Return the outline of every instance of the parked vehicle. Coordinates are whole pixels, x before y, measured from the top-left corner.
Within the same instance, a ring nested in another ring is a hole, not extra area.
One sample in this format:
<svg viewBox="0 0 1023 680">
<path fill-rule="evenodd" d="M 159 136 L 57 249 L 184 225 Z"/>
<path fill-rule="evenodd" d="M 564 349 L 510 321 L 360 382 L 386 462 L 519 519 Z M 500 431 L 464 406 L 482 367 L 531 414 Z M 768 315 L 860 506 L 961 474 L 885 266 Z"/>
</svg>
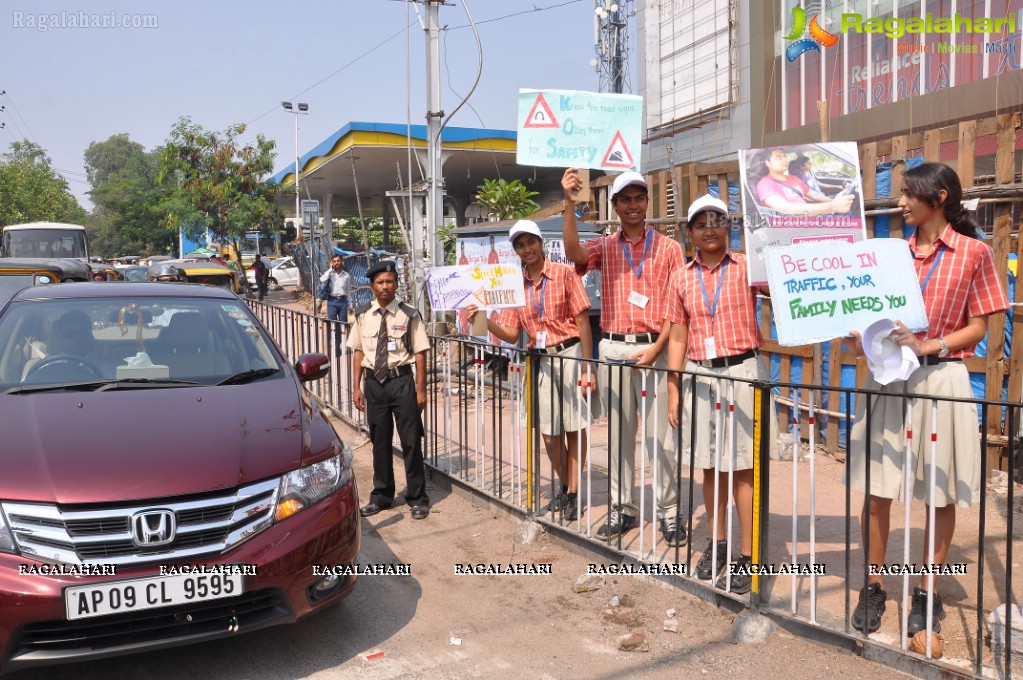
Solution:
<svg viewBox="0 0 1023 680">
<path fill-rule="evenodd" d="M 285 257 L 278 258 L 269 263 L 269 271 L 268 284 L 275 286 L 295 286 L 299 285 L 300 272 L 294 260 L 290 255 Z M 250 268 L 245 272 L 250 286 L 255 286 L 256 284 L 254 271 Z"/>
<path fill-rule="evenodd" d="M 0 493 L 0 604 L 0 673 L 37 666 L 139 652 L 209 640 L 299 620 L 338 601 L 352 590 L 360 539 L 357 492 L 350 450 L 338 437 L 316 399 L 301 384 L 325 376 L 329 360 L 324 354 L 305 354 L 290 366 L 258 320 L 231 291 L 177 283 L 65 283 L 20 290 L 0 311 Z M 111 432 L 128 445 L 111 446 Z"/>
</svg>

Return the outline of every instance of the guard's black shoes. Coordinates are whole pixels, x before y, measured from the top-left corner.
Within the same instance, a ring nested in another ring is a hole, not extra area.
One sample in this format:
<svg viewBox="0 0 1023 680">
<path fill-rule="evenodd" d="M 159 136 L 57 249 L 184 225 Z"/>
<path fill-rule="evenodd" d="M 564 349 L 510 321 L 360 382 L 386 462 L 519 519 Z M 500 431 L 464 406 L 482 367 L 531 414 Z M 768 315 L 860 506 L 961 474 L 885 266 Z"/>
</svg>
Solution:
<svg viewBox="0 0 1023 680">
<path fill-rule="evenodd" d="M 411 515 L 413 519 L 424 519 L 428 517 L 430 513 L 430 509 L 429 506 L 423 505 L 417 505 L 412 507 L 411 511 Z"/>
<path fill-rule="evenodd" d="M 388 505 L 383 505 L 373 502 L 371 502 L 359 509 L 361 517 L 369 517 L 377 514 L 383 510 L 388 508 Z"/>
</svg>

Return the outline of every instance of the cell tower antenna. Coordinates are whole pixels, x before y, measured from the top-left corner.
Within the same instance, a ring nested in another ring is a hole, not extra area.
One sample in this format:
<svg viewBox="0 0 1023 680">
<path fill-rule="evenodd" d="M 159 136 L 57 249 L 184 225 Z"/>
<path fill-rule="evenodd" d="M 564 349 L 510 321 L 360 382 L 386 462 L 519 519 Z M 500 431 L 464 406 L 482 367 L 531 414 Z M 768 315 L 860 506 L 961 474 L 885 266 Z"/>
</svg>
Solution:
<svg viewBox="0 0 1023 680">
<path fill-rule="evenodd" d="M 631 86 L 628 70 L 628 51 L 630 40 L 628 30 L 628 19 L 634 16 L 633 0 L 594 0 L 594 28 L 596 57 L 591 62 L 599 76 L 599 91 L 613 93 L 631 92 Z"/>
</svg>

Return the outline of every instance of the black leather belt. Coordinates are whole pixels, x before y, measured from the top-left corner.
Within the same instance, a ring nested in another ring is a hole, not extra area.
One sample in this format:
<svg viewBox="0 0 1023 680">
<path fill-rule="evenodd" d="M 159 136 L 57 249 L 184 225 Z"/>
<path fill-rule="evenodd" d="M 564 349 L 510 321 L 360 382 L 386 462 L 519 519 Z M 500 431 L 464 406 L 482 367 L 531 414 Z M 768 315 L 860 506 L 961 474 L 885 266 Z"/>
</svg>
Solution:
<svg viewBox="0 0 1023 680">
<path fill-rule="evenodd" d="M 653 343 L 657 341 L 659 337 L 659 333 L 624 334 L 606 332 L 602 332 L 602 338 L 614 341 L 633 343 Z"/>
<path fill-rule="evenodd" d="M 346 296 L 337 296 L 332 295 L 331 294 L 330 299 L 340 300 L 341 299 L 345 299 L 348 297 Z"/>
<path fill-rule="evenodd" d="M 387 379 L 391 379 L 412 374 L 412 366 L 407 364 L 397 367 L 387 369 Z M 365 369 L 366 375 L 370 378 L 376 381 L 376 377 L 373 369 Z"/>
<path fill-rule="evenodd" d="M 934 366 L 942 363 L 962 361 L 962 358 L 952 357 L 946 357 L 942 358 L 934 355 L 927 355 L 923 356 L 918 357 L 921 366 Z"/>
<path fill-rule="evenodd" d="M 751 358 L 755 358 L 757 354 L 755 350 L 750 350 L 741 354 L 706 360 L 692 360 L 697 364 L 706 368 L 720 368 L 733 366 L 741 363 Z"/>
<path fill-rule="evenodd" d="M 571 338 L 563 342 L 553 346 L 549 346 L 540 351 L 550 354 L 556 354 L 579 343 L 580 341 L 578 337 L 574 338 Z"/>
</svg>

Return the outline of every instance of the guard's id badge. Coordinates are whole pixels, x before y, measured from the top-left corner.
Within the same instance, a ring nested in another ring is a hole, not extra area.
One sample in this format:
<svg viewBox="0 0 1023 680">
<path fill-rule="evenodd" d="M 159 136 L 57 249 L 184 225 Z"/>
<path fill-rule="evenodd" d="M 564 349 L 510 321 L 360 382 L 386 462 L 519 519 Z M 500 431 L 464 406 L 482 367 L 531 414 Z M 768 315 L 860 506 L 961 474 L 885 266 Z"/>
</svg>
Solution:
<svg viewBox="0 0 1023 680">
<path fill-rule="evenodd" d="M 387 344 L 387 348 L 389 352 L 392 352 L 397 351 L 397 345 L 394 339 L 389 339 Z"/>
<path fill-rule="evenodd" d="M 716 359 L 718 356 L 716 349 L 715 338 L 711 336 L 704 339 L 704 352 L 708 360 L 712 359 Z"/>
<path fill-rule="evenodd" d="M 535 349 L 546 349 L 546 331 L 540 331 L 536 333 L 534 345 L 535 345 Z"/>
<path fill-rule="evenodd" d="M 641 309 L 645 308 L 649 302 L 649 298 L 647 296 L 643 295 L 637 291 L 633 290 L 627 298 L 627 302 Z"/>
</svg>

